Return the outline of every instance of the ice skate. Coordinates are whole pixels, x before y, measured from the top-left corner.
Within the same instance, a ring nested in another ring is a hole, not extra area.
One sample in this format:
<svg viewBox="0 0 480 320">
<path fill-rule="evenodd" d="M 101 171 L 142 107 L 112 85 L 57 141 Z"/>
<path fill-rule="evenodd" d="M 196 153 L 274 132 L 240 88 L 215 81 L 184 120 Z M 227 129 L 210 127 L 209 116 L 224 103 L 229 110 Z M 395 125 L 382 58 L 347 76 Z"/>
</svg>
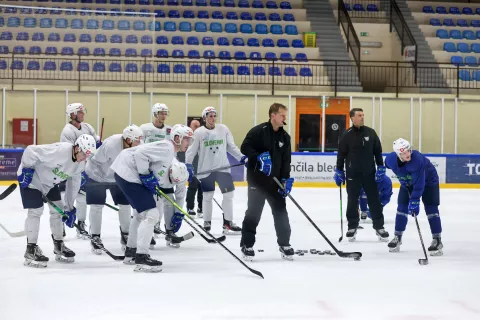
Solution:
<svg viewBox="0 0 480 320">
<path fill-rule="evenodd" d="M 180 243 L 181 241 L 177 235 L 171 230 L 167 230 L 167 234 L 165 237 L 167 247 L 168 246 L 174 248 L 180 248 Z"/>
<path fill-rule="evenodd" d="M 126 247 L 125 252 L 125 257 L 123 261 L 123 263 L 127 265 L 131 265 L 135 264 L 136 248 Z"/>
<path fill-rule="evenodd" d="M 241 250 L 243 259 L 246 261 L 250 262 L 253 261 L 253 260 L 255 256 L 255 252 L 253 248 L 251 247 L 242 246 Z"/>
<path fill-rule="evenodd" d="M 120 227 L 120 233 L 121 237 L 120 240 L 121 246 L 121 250 L 124 251 L 126 250 L 126 246 L 128 241 L 128 232 L 123 232 Z"/>
<path fill-rule="evenodd" d="M 79 229 L 76 229 L 78 239 L 89 240 L 87 236 L 80 233 Z M 77 224 L 81 229 L 86 231 L 87 225 L 86 227 L 85 221 L 78 221 Z"/>
<path fill-rule="evenodd" d="M 348 240 L 348 241 L 353 242 L 356 240 L 357 228 L 352 228 L 354 229 L 349 229 L 346 234 L 346 236 Z"/>
<path fill-rule="evenodd" d="M 197 217 L 199 218 L 203 218 L 203 213 L 202 208 L 197 208 Z"/>
<path fill-rule="evenodd" d="M 401 238 L 401 236 L 395 235 L 395 237 L 388 243 L 388 247 L 390 252 L 398 252 L 400 251 L 400 247 L 402 243 Z"/>
<path fill-rule="evenodd" d="M 209 232 L 210 232 L 211 228 L 211 222 L 209 221 L 204 221 L 204 229 Z"/>
<path fill-rule="evenodd" d="M 25 251 L 24 258 L 25 258 L 24 265 L 30 267 L 43 268 L 47 267 L 47 264 L 49 260 L 49 258 L 43 255 L 43 253 L 38 245 L 34 244 L 27 244 L 26 253 Z"/>
<path fill-rule="evenodd" d="M 149 247 L 150 250 L 153 250 L 155 248 L 156 242 L 154 238 L 155 237 L 152 237 Z"/>
<path fill-rule="evenodd" d="M 136 254 L 135 259 L 135 267 L 134 271 L 136 272 L 155 273 L 160 272 L 162 271 L 161 266 L 162 266 L 162 262 L 151 258 L 150 255 L 146 254 Z"/>
<path fill-rule="evenodd" d="M 443 244 L 441 241 L 441 237 L 434 237 L 430 246 L 428 249 L 430 255 L 433 256 L 442 256 L 443 254 Z"/>
<path fill-rule="evenodd" d="M 369 211 L 361 211 L 360 216 L 362 223 L 364 223 L 368 222 L 368 219 L 367 219 L 369 216 Z"/>
<path fill-rule="evenodd" d="M 55 260 L 59 262 L 71 263 L 74 262 L 75 253 L 67 247 L 65 245 L 63 241 L 64 240 L 53 240 L 54 244 L 54 248 Z"/>
<path fill-rule="evenodd" d="M 293 260 L 294 253 L 294 249 L 292 247 L 288 246 L 281 246 L 280 245 L 279 250 L 281 253 L 282 260 L 283 259 L 291 261 Z"/>
<path fill-rule="evenodd" d="M 194 218 L 196 217 L 196 213 L 194 209 L 188 209 L 187 213 L 189 213 L 187 214 L 191 216 L 190 217 Z"/>
<path fill-rule="evenodd" d="M 103 244 L 100 238 L 100 236 L 99 234 L 93 235 L 92 233 L 92 237 L 93 239 L 91 241 L 92 252 L 97 255 L 101 255 L 103 252 L 102 247 L 103 249 Z"/>
<path fill-rule="evenodd" d="M 232 221 L 224 220 L 223 227 L 223 234 L 226 235 L 240 235 L 242 230 L 239 226 L 238 226 Z"/>
<path fill-rule="evenodd" d="M 389 233 L 383 228 L 379 228 L 381 229 L 376 229 L 376 234 L 378 238 L 379 241 L 386 242 L 388 241 Z"/>
<path fill-rule="evenodd" d="M 162 233 L 161 229 L 161 225 L 160 222 L 157 222 L 154 227 L 154 236 L 155 238 L 159 238 L 159 237 Z"/>
</svg>

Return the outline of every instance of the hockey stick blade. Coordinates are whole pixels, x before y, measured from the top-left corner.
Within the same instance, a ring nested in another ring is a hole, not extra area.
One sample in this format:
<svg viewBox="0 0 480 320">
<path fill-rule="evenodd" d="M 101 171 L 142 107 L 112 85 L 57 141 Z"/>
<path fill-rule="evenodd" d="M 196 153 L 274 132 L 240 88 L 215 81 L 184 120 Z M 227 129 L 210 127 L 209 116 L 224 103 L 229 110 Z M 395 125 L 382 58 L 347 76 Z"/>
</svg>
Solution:
<svg viewBox="0 0 480 320">
<path fill-rule="evenodd" d="M 2 200 L 9 196 L 17 187 L 17 185 L 18 184 L 14 183 L 7 187 L 7 188 L 4 192 L 0 194 L 0 200 Z"/>
<path fill-rule="evenodd" d="M 417 228 L 421 243 L 425 258 L 421 259 L 423 258 L 418 259 L 419 264 L 422 265 L 428 265 L 429 261 L 428 262 L 428 257 L 426 251 L 423 239 L 419 225 L 418 220 L 416 215 L 414 215 Z"/>
<path fill-rule="evenodd" d="M 124 260 L 125 256 L 118 256 L 113 254 L 108 250 L 104 247 L 102 243 L 100 243 L 93 239 L 93 237 L 86 231 L 76 223 L 73 223 L 74 227 L 83 235 L 87 237 L 93 242 L 103 251 L 114 260 Z M 43 199 L 51 205 L 60 215 L 65 216 L 66 216 L 64 212 L 54 203 L 44 195 L 42 195 Z"/>
<path fill-rule="evenodd" d="M 360 252 L 343 252 L 337 249 L 333 244 L 318 227 L 308 215 L 296 201 L 290 194 L 286 194 L 289 198 L 296 206 L 305 217 L 320 234 L 324 239 L 337 254 L 339 257 L 346 258 L 353 258 L 357 260 L 358 260 L 362 257 L 362 253 Z M 277 184 L 280 188 L 284 190 L 284 187 L 276 177 L 273 177 L 273 179 Z"/>
<path fill-rule="evenodd" d="M 22 237 L 26 235 L 25 234 L 24 231 L 15 232 L 11 232 L 5 228 L 2 224 L 0 224 L 0 228 L 4 230 L 10 237 L 14 238 L 18 237 Z"/>
</svg>

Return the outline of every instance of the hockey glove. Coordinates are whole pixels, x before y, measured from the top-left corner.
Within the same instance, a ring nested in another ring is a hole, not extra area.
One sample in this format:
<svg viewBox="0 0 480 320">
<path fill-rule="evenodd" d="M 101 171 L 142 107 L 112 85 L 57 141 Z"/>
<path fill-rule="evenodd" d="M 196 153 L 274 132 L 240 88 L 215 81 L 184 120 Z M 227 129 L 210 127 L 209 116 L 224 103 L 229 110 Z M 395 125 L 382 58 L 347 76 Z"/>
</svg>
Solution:
<svg viewBox="0 0 480 320">
<path fill-rule="evenodd" d="M 139 175 L 141 181 L 143 185 L 147 188 L 155 195 L 156 193 L 156 187 L 158 187 L 158 181 L 156 177 L 154 176 L 153 172 L 148 173 L 150 174 L 144 175 Z"/>
<path fill-rule="evenodd" d="M 85 190 L 85 185 L 87 182 L 89 178 L 85 171 L 84 170 L 81 174 L 81 181 L 80 188 L 81 190 Z"/>
<path fill-rule="evenodd" d="M 282 196 L 284 198 L 289 194 L 290 194 L 294 182 L 294 178 L 290 178 L 288 179 L 282 178 L 281 181 L 284 186 L 284 188 L 279 188 L 278 191 Z"/>
<path fill-rule="evenodd" d="M 420 200 L 418 199 L 410 199 L 408 207 L 408 213 L 413 216 L 417 216 L 419 214 L 420 204 Z"/>
<path fill-rule="evenodd" d="M 381 182 L 383 180 L 386 173 L 386 167 L 384 166 L 378 166 L 377 169 L 375 176 L 375 181 L 377 182 Z"/>
<path fill-rule="evenodd" d="M 179 212 L 175 212 L 171 220 L 170 226 L 171 230 L 173 230 L 174 233 L 178 232 L 182 224 L 184 218 L 184 214 Z"/>
<path fill-rule="evenodd" d="M 248 165 L 248 157 L 244 155 L 241 159 L 240 162 L 240 163 L 244 164 L 245 167 L 249 166 Z"/>
<path fill-rule="evenodd" d="M 27 188 L 32 181 L 35 170 L 36 169 L 30 168 L 22 168 L 22 172 L 21 175 L 17 176 L 17 179 L 19 183 L 21 188 Z"/>
<path fill-rule="evenodd" d="M 345 172 L 341 170 L 337 169 L 335 169 L 334 180 L 337 186 L 341 186 L 340 185 L 345 183 Z"/>
<path fill-rule="evenodd" d="M 70 211 L 64 211 L 64 214 L 67 216 L 62 216 L 62 220 L 68 227 L 73 228 L 76 220 L 76 209 L 75 207 Z"/>
<path fill-rule="evenodd" d="M 187 170 L 189 174 L 188 181 L 188 182 L 192 182 L 192 180 L 195 174 L 194 168 L 192 164 L 186 164 Z"/>
<path fill-rule="evenodd" d="M 260 171 L 264 173 L 265 175 L 270 176 L 272 167 L 271 157 L 269 152 L 268 151 L 261 154 L 257 157 L 257 160 L 260 164 Z"/>
</svg>

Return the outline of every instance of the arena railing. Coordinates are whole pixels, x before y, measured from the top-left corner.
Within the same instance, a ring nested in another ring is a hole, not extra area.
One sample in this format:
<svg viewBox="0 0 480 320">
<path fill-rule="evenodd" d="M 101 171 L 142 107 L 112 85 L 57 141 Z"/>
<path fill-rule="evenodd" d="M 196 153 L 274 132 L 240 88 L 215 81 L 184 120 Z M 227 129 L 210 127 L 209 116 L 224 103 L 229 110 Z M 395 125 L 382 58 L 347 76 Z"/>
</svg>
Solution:
<svg viewBox="0 0 480 320">
<path fill-rule="evenodd" d="M 352 0 L 350 1 L 346 0 L 342 0 L 344 3 L 348 11 L 349 17 L 355 19 L 360 19 L 357 22 L 361 19 L 369 20 L 368 23 L 386 23 L 390 18 L 390 6 L 391 0 Z"/>
<path fill-rule="evenodd" d="M 338 0 L 338 23 L 343 30 L 346 39 L 347 45 L 347 51 L 350 51 L 358 69 L 357 72 L 360 77 L 360 62 L 361 56 L 360 52 L 361 48 L 360 42 L 350 17 L 343 0 Z"/>
</svg>

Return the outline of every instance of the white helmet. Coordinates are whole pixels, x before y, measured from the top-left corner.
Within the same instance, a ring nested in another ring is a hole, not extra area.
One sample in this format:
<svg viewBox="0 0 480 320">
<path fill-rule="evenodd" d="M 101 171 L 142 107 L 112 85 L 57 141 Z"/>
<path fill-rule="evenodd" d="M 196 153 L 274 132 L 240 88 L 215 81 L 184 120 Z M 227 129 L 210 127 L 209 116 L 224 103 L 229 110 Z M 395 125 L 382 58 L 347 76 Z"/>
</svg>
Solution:
<svg viewBox="0 0 480 320">
<path fill-rule="evenodd" d="M 168 116 L 169 112 L 169 110 L 167 106 L 165 104 L 161 103 L 157 103 L 153 105 L 152 109 L 152 113 L 155 117 L 158 112 L 166 112 Z"/>
<path fill-rule="evenodd" d="M 190 138 L 190 142 L 189 144 L 190 146 L 193 142 L 193 130 L 190 128 L 184 125 L 180 124 L 177 124 L 172 127 L 170 134 L 170 138 L 175 144 L 181 144 L 183 138 Z M 175 141 L 175 137 L 179 135 L 179 142 L 177 143 Z"/>
<path fill-rule="evenodd" d="M 143 132 L 141 128 L 133 124 L 126 127 L 123 131 L 123 139 L 125 140 L 129 138 L 130 139 L 132 143 L 139 140 L 142 141 L 143 139 Z"/>
<path fill-rule="evenodd" d="M 406 151 L 411 150 L 411 144 L 406 140 L 402 138 L 399 138 L 393 142 L 393 149 L 399 158 L 400 156 L 400 154 Z"/>
<path fill-rule="evenodd" d="M 175 184 L 183 184 L 188 180 L 189 176 L 189 174 L 185 164 L 177 161 L 173 162 L 169 170 L 169 173 L 170 181 Z"/>
<path fill-rule="evenodd" d="M 78 103 L 73 103 L 68 105 L 67 104 L 66 113 L 66 114 L 70 116 L 72 113 L 76 115 L 79 111 L 85 112 L 85 114 L 87 110 L 86 109 L 83 105 L 84 104 Z"/>
<path fill-rule="evenodd" d="M 78 146 L 80 151 L 84 152 L 87 156 L 87 157 L 91 156 L 95 153 L 96 149 L 96 142 L 92 135 L 85 134 L 81 134 L 77 139 L 75 143 L 76 146 Z"/>
<path fill-rule="evenodd" d="M 207 115 L 208 113 L 213 112 L 216 114 L 217 114 L 217 112 L 215 108 L 211 106 L 209 106 L 205 108 L 202 112 L 202 118 L 204 119 Z"/>
</svg>

